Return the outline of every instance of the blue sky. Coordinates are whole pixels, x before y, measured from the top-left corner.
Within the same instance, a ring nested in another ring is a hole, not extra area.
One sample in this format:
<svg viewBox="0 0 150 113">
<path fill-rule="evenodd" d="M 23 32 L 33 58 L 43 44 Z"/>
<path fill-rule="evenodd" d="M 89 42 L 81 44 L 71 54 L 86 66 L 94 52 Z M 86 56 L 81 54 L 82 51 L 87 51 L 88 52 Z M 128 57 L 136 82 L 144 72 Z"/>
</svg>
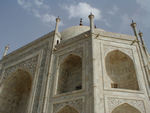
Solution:
<svg viewBox="0 0 150 113">
<path fill-rule="evenodd" d="M 144 34 L 144 39 L 149 51 L 150 49 L 150 39 L 149 35 L 150 29 L 150 0 L 1 0 L 0 3 L 0 56 L 1 58 L 4 51 L 4 48 L 8 43 L 10 46 L 9 52 L 11 52 L 34 40 L 51 31 L 55 29 L 55 18 L 60 15 L 61 20 L 60 31 L 66 28 L 71 26 L 78 25 L 80 18 L 83 18 L 83 25 L 89 25 L 88 16 L 90 12 L 93 12 L 95 16 L 95 23 L 97 28 L 101 28 L 107 31 L 126 34 L 133 35 L 131 27 L 130 28 L 131 19 L 135 19 L 133 20 L 136 21 L 138 30 L 140 29 Z"/>
</svg>

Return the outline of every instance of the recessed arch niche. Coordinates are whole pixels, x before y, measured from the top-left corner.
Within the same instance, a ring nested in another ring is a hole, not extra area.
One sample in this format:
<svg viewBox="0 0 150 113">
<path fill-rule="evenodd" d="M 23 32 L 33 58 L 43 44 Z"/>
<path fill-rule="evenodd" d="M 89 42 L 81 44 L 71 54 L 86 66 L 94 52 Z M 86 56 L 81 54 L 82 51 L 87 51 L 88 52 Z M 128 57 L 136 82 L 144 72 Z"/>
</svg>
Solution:
<svg viewBox="0 0 150 113">
<path fill-rule="evenodd" d="M 111 83 L 110 84 L 111 87 L 114 88 L 126 89 L 135 90 L 139 90 L 139 88 L 136 74 L 135 67 L 133 61 L 129 56 L 122 52 L 118 50 L 114 50 L 114 51 L 109 52 L 105 58 L 105 62 L 106 70 L 108 77 L 109 78 Z"/>
<path fill-rule="evenodd" d="M 112 112 L 113 113 L 141 113 L 139 110 L 132 106 L 126 103 L 123 104 L 115 108 Z"/>
<path fill-rule="evenodd" d="M 57 94 L 59 94 L 73 91 L 82 89 L 82 58 L 79 56 L 72 54 L 71 54 L 67 56 L 60 65 L 59 70 L 58 82 L 57 87 Z"/>
<path fill-rule="evenodd" d="M 32 81 L 31 77 L 29 73 L 23 70 L 19 69 L 15 72 L 16 73 L 11 74 L 9 78 L 8 78 L 1 84 L 0 89 L 1 89 L 0 94 L 0 112 L 5 113 L 25 113 L 27 112 L 27 108 L 29 101 L 30 93 L 31 91 Z"/>
<path fill-rule="evenodd" d="M 62 109 L 57 112 L 58 113 L 79 113 L 76 109 L 68 105 L 66 105 L 66 106 L 62 108 Z"/>
</svg>

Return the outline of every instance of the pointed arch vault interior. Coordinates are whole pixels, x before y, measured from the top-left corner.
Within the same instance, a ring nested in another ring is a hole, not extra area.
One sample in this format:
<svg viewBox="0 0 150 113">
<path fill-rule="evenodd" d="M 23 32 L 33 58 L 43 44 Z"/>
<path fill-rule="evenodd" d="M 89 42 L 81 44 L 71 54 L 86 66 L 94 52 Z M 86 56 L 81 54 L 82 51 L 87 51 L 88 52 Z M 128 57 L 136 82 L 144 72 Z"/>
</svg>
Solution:
<svg viewBox="0 0 150 113">
<path fill-rule="evenodd" d="M 133 61 L 129 56 L 122 52 L 118 50 L 114 50 L 114 51 L 109 52 L 106 57 L 105 60 L 106 71 L 108 76 L 110 80 L 110 86 L 113 88 L 127 89 L 134 90 L 139 90 L 139 88 L 136 74 L 135 67 Z"/>
<path fill-rule="evenodd" d="M 76 90 L 78 90 L 82 89 L 82 58 L 79 56 L 72 54 L 71 54 L 67 56 L 60 65 L 59 70 L 58 82 L 57 86 L 58 84 L 57 89 L 57 94 L 59 94 L 69 92 Z"/>
<path fill-rule="evenodd" d="M 26 113 L 27 107 L 29 100 L 31 89 L 32 84 L 32 80 L 30 74 L 28 72 L 18 69 L 15 73 L 11 74 L 9 78 L 8 78 L 1 84 L 0 89 L 1 90 L 0 93 L 0 112 L 3 113 Z"/>
</svg>

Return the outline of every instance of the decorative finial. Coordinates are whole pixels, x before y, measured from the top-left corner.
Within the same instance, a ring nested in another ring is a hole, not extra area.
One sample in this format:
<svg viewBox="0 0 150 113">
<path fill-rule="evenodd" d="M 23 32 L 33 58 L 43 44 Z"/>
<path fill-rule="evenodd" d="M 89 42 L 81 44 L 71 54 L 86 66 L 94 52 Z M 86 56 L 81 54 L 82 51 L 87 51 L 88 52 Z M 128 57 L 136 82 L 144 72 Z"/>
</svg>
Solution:
<svg viewBox="0 0 150 113">
<path fill-rule="evenodd" d="M 134 23 L 133 19 L 132 18 L 132 23 Z"/>
<path fill-rule="evenodd" d="M 60 20 L 59 15 L 56 19 L 56 22 L 60 22 Z"/>
<path fill-rule="evenodd" d="M 143 34 L 140 30 L 139 33 L 140 38 L 144 37 L 143 36 Z"/>
<path fill-rule="evenodd" d="M 131 26 L 132 28 L 136 27 L 136 22 L 133 21 L 133 18 L 132 21 Z"/>
<path fill-rule="evenodd" d="M 131 26 L 132 28 L 137 41 L 138 41 L 138 35 L 136 27 L 136 23 L 132 20 Z"/>
<path fill-rule="evenodd" d="M 9 48 L 9 43 L 6 47 L 5 45 L 5 50 L 3 56 L 3 57 L 6 56 Z"/>
<path fill-rule="evenodd" d="M 94 18 L 94 14 L 93 16 L 92 11 L 89 16 L 89 18 Z"/>
<path fill-rule="evenodd" d="M 81 17 L 80 22 L 80 24 L 78 25 L 82 26 L 83 25 L 82 22 L 83 22 Z"/>
</svg>

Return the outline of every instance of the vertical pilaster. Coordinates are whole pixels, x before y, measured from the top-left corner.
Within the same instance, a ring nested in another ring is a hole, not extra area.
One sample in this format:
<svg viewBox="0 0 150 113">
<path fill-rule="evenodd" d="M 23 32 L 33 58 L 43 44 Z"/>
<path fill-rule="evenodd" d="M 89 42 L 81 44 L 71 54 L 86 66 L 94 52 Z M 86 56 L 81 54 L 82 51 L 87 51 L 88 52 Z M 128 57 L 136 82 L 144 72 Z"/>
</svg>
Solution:
<svg viewBox="0 0 150 113">
<path fill-rule="evenodd" d="M 145 81 L 145 85 L 148 98 L 150 97 L 149 85 L 148 78 L 149 75 L 147 74 L 149 73 L 146 66 L 147 64 L 147 62 L 144 57 L 144 53 L 143 52 L 142 53 L 143 49 L 140 44 L 139 41 L 139 39 L 136 27 L 136 23 L 132 20 L 131 26 L 133 30 L 134 34 L 136 38 L 136 41 L 138 46 L 139 54 L 140 59 L 141 57 L 141 62 L 143 69 L 143 73 L 145 76 L 144 75 Z"/>
<path fill-rule="evenodd" d="M 58 44 L 58 40 L 60 44 L 60 40 L 61 36 L 59 32 L 58 31 L 58 27 L 60 20 L 59 16 L 57 19 L 56 17 L 56 24 L 54 34 L 52 41 L 52 45 L 50 47 L 49 45 L 49 50 L 51 50 L 49 62 L 49 65 L 48 74 L 46 78 L 46 83 L 45 88 L 46 86 L 44 97 L 43 106 L 42 113 L 48 113 L 49 105 L 50 105 L 49 103 L 50 95 L 51 91 L 50 91 L 52 83 L 51 82 L 52 76 L 53 78 L 53 74 L 52 72 L 54 71 L 52 71 L 54 67 L 53 64 L 54 66 L 54 60 L 55 62 L 54 58 L 55 60 L 54 51 L 56 50 L 55 46 Z"/>
<path fill-rule="evenodd" d="M 91 113 L 104 113 L 104 103 L 103 88 L 103 82 L 101 72 L 102 72 L 101 67 L 101 62 L 100 47 L 100 42 L 95 38 L 94 31 L 95 27 L 94 26 L 94 15 L 91 13 L 89 16 L 90 24 L 91 40 L 91 46 L 92 60 L 91 58 L 92 62 L 91 60 L 92 64 L 92 81 L 93 97 L 93 103 L 92 108 L 93 106 L 93 112 Z"/>
</svg>

